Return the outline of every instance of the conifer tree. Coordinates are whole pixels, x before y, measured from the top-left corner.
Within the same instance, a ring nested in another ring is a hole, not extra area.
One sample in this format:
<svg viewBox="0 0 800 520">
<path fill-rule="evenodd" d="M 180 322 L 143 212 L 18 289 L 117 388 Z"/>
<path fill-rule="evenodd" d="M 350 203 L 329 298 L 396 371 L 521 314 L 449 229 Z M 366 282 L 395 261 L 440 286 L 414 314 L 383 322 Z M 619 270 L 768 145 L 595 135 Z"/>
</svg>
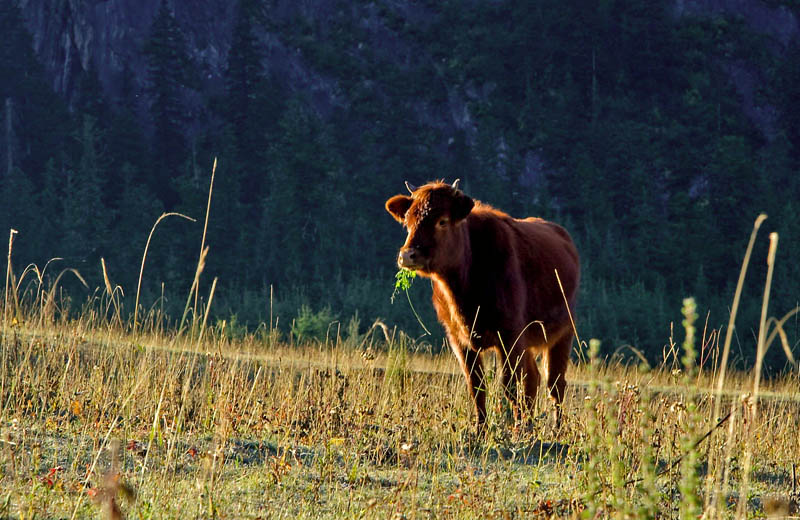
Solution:
<svg viewBox="0 0 800 520">
<path fill-rule="evenodd" d="M 236 176 L 245 189 L 241 191 L 241 201 L 246 206 L 251 217 L 256 218 L 258 202 L 265 186 L 266 170 L 264 166 L 264 155 L 269 143 L 276 135 L 283 105 L 283 94 L 262 64 L 263 55 L 255 34 L 263 20 L 263 14 L 255 0 L 240 0 L 238 7 L 225 78 L 226 98 L 223 116 L 229 125 L 229 133 L 224 139 L 231 138 L 235 155 L 226 159 L 226 167 L 229 174 Z"/>
<path fill-rule="evenodd" d="M 283 137 L 270 148 L 268 159 L 270 178 L 264 208 L 264 221 L 269 222 L 260 239 L 268 250 L 265 260 L 273 280 L 300 280 L 309 281 L 326 279 L 335 273 L 337 267 L 354 263 L 357 252 L 343 250 L 336 237 L 345 236 L 343 215 L 346 208 L 345 190 L 335 189 L 345 180 L 342 161 L 331 138 L 332 134 L 313 112 L 297 98 L 289 103 L 280 124 Z"/>
<path fill-rule="evenodd" d="M 149 92 L 152 98 L 151 113 L 154 126 L 153 151 L 153 165 L 150 175 L 151 186 L 168 208 L 178 201 L 171 181 L 182 174 L 182 168 L 188 156 L 187 144 L 184 134 L 184 125 L 185 121 L 183 95 L 190 85 L 191 69 L 185 38 L 166 0 L 162 0 L 150 30 L 150 34 L 144 49 L 147 59 L 147 69 L 149 84 Z"/>
<path fill-rule="evenodd" d="M 128 295 L 134 290 L 143 251 L 150 228 L 163 211 L 161 204 L 141 179 L 141 173 L 131 163 L 124 163 L 120 168 L 121 186 L 113 232 L 109 234 L 108 249 L 105 253 L 106 263 L 114 273 L 114 278 L 123 288 Z M 149 275 L 145 282 L 159 281 L 163 279 L 160 272 L 160 261 L 161 251 L 154 248 L 149 265 Z"/>
<path fill-rule="evenodd" d="M 64 235 L 61 254 L 70 262 L 76 265 L 83 265 L 87 262 L 91 265 L 102 256 L 106 243 L 108 226 L 112 216 L 106 211 L 102 202 L 102 183 L 105 176 L 104 159 L 98 148 L 99 134 L 94 119 L 86 114 L 77 140 L 81 149 L 80 159 L 74 167 L 68 170 L 65 181 L 62 218 Z"/>
<path fill-rule="evenodd" d="M 258 142 L 263 138 L 259 129 L 257 116 L 254 112 L 259 94 L 258 89 L 262 76 L 261 58 L 253 32 L 254 2 L 250 0 L 240 0 L 233 35 L 233 39 L 228 58 L 228 65 L 226 77 L 226 86 L 228 99 L 227 114 L 236 135 L 240 151 L 248 157 L 256 150 Z"/>
<path fill-rule="evenodd" d="M 41 180 L 37 177 L 43 169 L 46 160 L 65 150 L 66 138 L 70 131 L 70 119 L 64 102 L 56 96 L 45 80 L 43 71 L 33 51 L 32 39 L 25 26 L 15 1 L 0 2 L 0 32 L 3 36 L 3 43 L 0 47 L 0 108 L 3 113 L 3 145 L 0 149 L 0 157 L 4 159 L 3 170 L 7 170 L 9 150 L 12 156 L 12 167 L 18 167 L 35 182 Z M 7 141 L 9 134 L 7 124 L 11 126 L 12 141 Z"/>
<path fill-rule="evenodd" d="M 125 63 L 122 74 L 120 97 L 109 112 L 108 119 L 105 123 L 105 148 L 109 164 L 107 184 L 111 186 L 124 186 L 128 180 L 138 184 L 146 183 L 150 180 L 144 172 L 151 170 L 153 166 L 150 162 L 147 152 L 147 144 L 143 129 L 136 117 L 137 109 L 135 91 L 135 80 L 130 67 Z M 107 192 L 105 199 L 109 206 L 113 208 L 119 203 L 119 191 Z M 131 179 L 127 179 L 123 173 L 126 169 L 130 173 Z M 152 188 L 149 193 L 153 196 Z"/>
<path fill-rule="evenodd" d="M 39 69 L 33 51 L 31 37 L 26 29 L 16 2 L 7 1 L 0 3 L 0 30 L 3 35 L 3 44 L 0 48 L 0 95 L 4 99 L 15 91 L 20 81 L 33 70 Z"/>
<path fill-rule="evenodd" d="M 27 176 L 19 168 L 14 168 L 9 172 L 3 172 L 2 179 L 0 183 L 0 230 L 7 234 L 11 228 L 16 229 L 24 240 L 20 240 L 15 243 L 15 263 L 24 265 L 39 260 L 36 255 L 43 222 L 41 212 L 36 199 L 34 187 Z"/>
<path fill-rule="evenodd" d="M 76 109 L 91 116 L 100 124 L 105 124 L 109 115 L 109 108 L 105 98 L 102 85 L 99 78 L 99 73 L 94 59 L 90 59 L 88 70 L 81 69 L 78 74 L 77 86 L 75 90 L 76 94 Z"/>
</svg>

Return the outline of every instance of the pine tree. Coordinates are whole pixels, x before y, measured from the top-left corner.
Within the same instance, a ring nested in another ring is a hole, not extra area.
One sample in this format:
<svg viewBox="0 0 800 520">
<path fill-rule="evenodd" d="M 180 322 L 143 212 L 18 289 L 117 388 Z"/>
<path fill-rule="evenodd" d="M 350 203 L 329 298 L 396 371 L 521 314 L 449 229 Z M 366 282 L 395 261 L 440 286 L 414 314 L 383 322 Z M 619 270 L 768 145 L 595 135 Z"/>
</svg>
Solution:
<svg viewBox="0 0 800 520">
<path fill-rule="evenodd" d="M 153 160 L 150 182 L 152 188 L 168 209 L 178 202 L 172 184 L 172 180 L 180 176 L 188 154 L 187 144 L 184 135 L 184 91 L 190 88 L 191 66 L 188 56 L 186 40 L 165 0 L 162 0 L 152 25 L 149 37 L 144 48 L 148 66 L 149 92 L 152 98 L 151 113 L 154 125 Z"/>
<path fill-rule="evenodd" d="M 105 176 L 104 159 L 97 147 L 99 136 L 94 119 L 86 114 L 83 119 L 83 124 L 77 139 L 81 149 L 81 154 L 78 164 L 67 172 L 65 182 L 62 221 L 64 236 L 62 253 L 67 260 L 75 265 L 93 265 L 103 254 L 106 245 L 108 225 L 113 216 L 105 209 L 102 200 L 102 181 Z"/>
<path fill-rule="evenodd" d="M 248 209 L 248 215 L 254 218 L 259 213 L 255 210 L 265 185 L 264 151 L 278 131 L 278 124 L 283 108 L 283 93 L 261 64 L 263 57 L 255 33 L 264 16 L 255 0 L 241 0 L 239 3 L 225 78 L 226 90 L 226 99 L 223 116 L 229 125 L 229 137 L 233 139 L 235 157 L 227 157 L 226 164 L 247 188 L 241 192 L 242 202 Z"/>
<path fill-rule="evenodd" d="M 99 72 L 93 57 L 90 61 L 88 70 L 80 70 L 75 91 L 77 99 L 75 105 L 78 111 L 92 116 L 97 122 L 106 123 L 109 116 L 109 105 L 106 103 L 102 85 L 99 78 Z"/>
<path fill-rule="evenodd" d="M 36 200 L 34 187 L 27 176 L 19 168 L 14 168 L 6 174 L 0 183 L 0 231 L 7 235 L 10 229 L 16 229 L 23 240 L 15 241 L 14 250 L 15 263 L 24 265 L 38 260 L 36 256 L 38 243 L 38 238 L 41 233 L 43 221 L 41 213 Z"/>
<path fill-rule="evenodd" d="M 123 67 L 120 96 L 105 122 L 105 136 L 104 141 L 106 154 L 109 162 L 107 186 L 122 186 L 126 181 L 124 171 L 131 168 L 136 172 L 137 182 L 148 183 L 149 179 L 143 172 L 153 169 L 147 153 L 147 143 L 143 130 L 138 121 L 136 115 L 138 108 L 135 93 L 135 79 L 130 68 L 127 63 Z M 107 191 L 105 198 L 109 207 L 114 208 L 119 202 L 118 191 Z"/>
<path fill-rule="evenodd" d="M 42 172 L 46 161 L 64 151 L 70 129 L 70 119 L 64 102 L 56 96 L 45 80 L 43 71 L 33 51 L 31 36 L 26 29 L 15 1 L 0 2 L 0 32 L 3 36 L 3 43 L 0 47 L 0 108 L 3 113 L 3 145 L 0 149 L 4 173 L 8 168 L 10 154 L 12 167 L 18 167 L 29 176 L 35 185 L 39 180 L 36 176 Z"/>
<path fill-rule="evenodd" d="M 228 67 L 226 76 L 227 104 L 227 115 L 238 141 L 239 149 L 245 156 L 251 156 L 257 148 L 257 143 L 263 138 L 258 126 L 259 122 L 254 110 L 257 104 L 258 89 L 262 76 L 261 56 L 253 32 L 254 2 L 250 0 L 240 0 L 228 60 Z"/>
<path fill-rule="evenodd" d="M 142 180 L 141 172 L 133 165 L 126 163 L 120 167 L 121 187 L 114 225 L 109 237 L 106 262 L 115 282 L 123 286 L 126 296 L 134 290 L 143 251 L 151 226 L 163 211 L 161 204 Z M 148 275 L 144 282 L 163 279 L 159 272 L 161 251 L 154 249 L 151 253 Z"/>
<path fill-rule="evenodd" d="M 15 91 L 19 81 L 25 76 L 39 68 L 33 52 L 31 37 L 25 28 L 19 9 L 14 1 L 0 2 L 0 31 L 3 35 L 3 44 L 0 48 L 0 95 L 4 99 Z"/>
<path fill-rule="evenodd" d="M 346 220 L 341 218 L 347 207 L 344 190 L 335 188 L 346 181 L 343 169 L 343 162 L 336 150 L 330 130 L 299 99 L 290 102 L 281 120 L 282 138 L 270 148 L 268 159 L 270 178 L 264 208 L 261 243 L 267 249 L 262 252 L 270 280 L 290 280 L 311 282 L 330 278 L 336 272 L 336 266 L 355 265 L 359 255 L 357 251 L 348 251 L 338 239 L 353 231 L 346 229 Z"/>
</svg>

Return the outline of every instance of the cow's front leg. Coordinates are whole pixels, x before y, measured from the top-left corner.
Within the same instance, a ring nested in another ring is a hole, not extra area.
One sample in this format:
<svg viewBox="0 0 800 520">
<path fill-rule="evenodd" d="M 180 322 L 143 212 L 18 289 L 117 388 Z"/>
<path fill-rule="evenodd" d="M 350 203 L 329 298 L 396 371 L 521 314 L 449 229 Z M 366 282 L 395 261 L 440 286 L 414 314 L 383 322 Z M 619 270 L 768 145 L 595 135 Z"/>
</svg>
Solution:
<svg viewBox="0 0 800 520">
<path fill-rule="evenodd" d="M 486 390 L 483 366 L 480 353 L 468 348 L 458 347 L 453 344 L 453 350 L 458 360 L 464 374 L 467 384 L 468 391 L 475 408 L 476 418 L 475 428 L 478 435 L 483 433 L 486 418 Z"/>
</svg>

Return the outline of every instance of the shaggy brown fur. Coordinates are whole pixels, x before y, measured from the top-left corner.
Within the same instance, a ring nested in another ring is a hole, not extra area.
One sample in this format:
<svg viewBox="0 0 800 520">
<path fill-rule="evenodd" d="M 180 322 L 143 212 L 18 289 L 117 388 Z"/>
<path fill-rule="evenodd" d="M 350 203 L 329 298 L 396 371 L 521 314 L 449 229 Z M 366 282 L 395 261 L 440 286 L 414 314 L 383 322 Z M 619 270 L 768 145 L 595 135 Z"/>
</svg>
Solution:
<svg viewBox="0 0 800 520">
<path fill-rule="evenodd" d="M 481 432 L 486 418 L 484 371 L 480 352 L 495 348 L 502 366 L 502 382 L 518 422 L 532 410 L 540 378 L 535 356 L 542 354 L 547 375 L 547 387 L 555 406 L 555 421 L 558 426 L 566 382 L 565 377 L 574 331 L 555 273 L 557 269 L 569 307 L 574 309 L 579 279 L 579 261 L 576 249 L 568 233 L 559 225 L 537 218 L 517 219 L 467 196 L 461 191 L 441 182 L 434 182 L 413 190 L 412 196 L 396 195 L 386 202 L 386 210 L 408 230 L 408 237 L 399 254 L 398 265 L 418 272 L 432 280 L 434 306 L 467 381 L 468 390 L 476 411 L 476 429 Z M 512 385 L 512 377 L 524 390 L 524 402 L 518 403 Z"/>
</svg>

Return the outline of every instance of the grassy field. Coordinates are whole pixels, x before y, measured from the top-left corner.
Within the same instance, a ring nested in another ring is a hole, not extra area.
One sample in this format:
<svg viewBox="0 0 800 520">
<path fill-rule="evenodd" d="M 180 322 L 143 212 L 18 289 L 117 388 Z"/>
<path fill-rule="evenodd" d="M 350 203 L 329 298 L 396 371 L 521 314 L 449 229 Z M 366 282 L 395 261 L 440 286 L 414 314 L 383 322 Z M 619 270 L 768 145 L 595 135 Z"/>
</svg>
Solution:
<svg viewBox="0 0 800 520">
<path fill-rule="evenodd" d="M 400 335 L 354 335 L 298 345 L 282 342 L 274 329 L 232 339 L 223 326 L 177 332 L 128 332 L 88 311 L 80 319 L 47 323 L 35 314 L 10 319 L 4 330 L 0 377 L 2 416 L 0 439 L 0 518 L 236 518 L 380 518 L 665 517 L 797 515 L 796 467 L 800 461 L 800 380 L 796 371 L 760 384 L 758 403 L 752 398 L 753 374 L 729 374 L 720 398 L 722 425 L 714 415 L 716 373 L 708 367 L 690 377 L 679 368 L 677 346 L 662 366 L 650 369 L 594 360 L 570 367 L 564 426 L 556 432 L 544 414 L 531 431 L 517 431 L 495 378 L 491 378 L 488 436 L 475 439 L 464 384 L 450 355 L 434 356 L 414 352 L 414 344 Z M 718 342 L 710 341 L 707 354 L 713 361 Z"/>
</svg>

